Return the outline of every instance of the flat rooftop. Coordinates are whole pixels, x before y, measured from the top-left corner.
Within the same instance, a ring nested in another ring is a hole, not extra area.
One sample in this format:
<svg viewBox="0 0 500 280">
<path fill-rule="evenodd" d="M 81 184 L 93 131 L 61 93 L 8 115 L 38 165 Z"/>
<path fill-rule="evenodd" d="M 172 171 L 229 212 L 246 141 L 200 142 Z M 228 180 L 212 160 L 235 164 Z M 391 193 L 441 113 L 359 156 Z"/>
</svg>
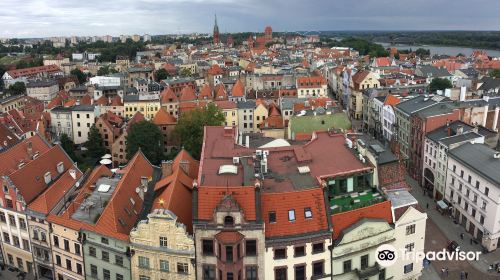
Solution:
<svg viewBox="0 0 500 280">
<path fill-rule="evenodd" d="M 391 204 L 393 208 L 397 208 L 409 205 L 418 204 L 418 201 L 406 190 L 390 190 L 386 192 L 387 199 L 391 201 Z"/>
<path fill-rule="evenodd" d="M 95 224 L 101 215 L 111 198 L 120 180 L 120 175 L 116 174 L 111 177 L 102 177 L 97 180 L 94 186 L 95 186 L 93 192 L 86 197 L 78 207 L 75 211 L 71 218 L 75 220 L 81 221 L 90 224 Z"/>
</svg>

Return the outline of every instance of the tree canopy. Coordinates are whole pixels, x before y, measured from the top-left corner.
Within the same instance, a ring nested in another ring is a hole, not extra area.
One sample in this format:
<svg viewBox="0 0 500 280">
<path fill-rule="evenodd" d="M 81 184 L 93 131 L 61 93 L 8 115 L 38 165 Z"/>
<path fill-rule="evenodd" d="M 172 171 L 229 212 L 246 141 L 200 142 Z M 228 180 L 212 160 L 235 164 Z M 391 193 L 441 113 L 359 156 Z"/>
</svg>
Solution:
<svg viewBox="0 0 500 280">
<path fill-rule="evenodd" d="M 81 84 L 85 83 L 87 79 L 87 75 L 84 73 L 79 69 L 72 69 L 70 73 L 75 76 L 77 77 L 79 84 Z"/>
<path fill-rule="evenodd" d="M 126 151 L 128 159 L 131 159 L 140 148 L 142 152 L 151 163 L 155 164 L 159 164 L 164 157 L 164 151 L 163 136 L 161 132 L 159 127 L 151 122 L 147 121 L 142 121 L 132 125 L 128 134 L 127 139 Z"/>
<path fill-rule="evenodd" d="M 77 161 L 77 158 L 75 152 L 75 146 L 71 139 L 69 138 L 67 134 L 61 134 L 60 139 L 61 146 L 63 149 L 73 161 Z"/>
<path fill-rule="evenodd" d="M 107 65 L 105 66 L 103 66 L 98 69 L 97 74 L 99 76 L 103 76 L 119 72 L 114 68 Z"/>
<path fill-rule="evenodd" d="M 22 94 L 26 92 L 26 87 L 24 83 L 22 82 L 16 82 L 10 86 L 7 91 L 7 93 L 9 93 L 12 95 L 18 95 Z"/>
<path fill-rule="evenodd" d="M 382 45 L 374 43 L 364 39 L 351 37 L 345 38 L 340 41 L 327 37 L 321 37 L 321 41 L 329 47 L 347 47 L 352 48 L 360 53 L 360 55 L 368 55 L 371 57 L 388 57 L 389 53 Z"/>
<path fill-rule="evenodd" d="M 182 146 L 194 157 L 198 159 L 200 158 L 204 134 L 204 126 L 221 126 L 224 122 L 225 118 L 221 110 L 211 103 L 205 107 L 200 109 L 195 109 L 184 114 L 180 119 L 174 131 L 174 136 L 178 138 Z"/>
<path fill-rule="evenodd" d="M 94 124 L 90 129 L 88 139 L 88 141 L 84 143 L 84 147 L 87 149 L 86 156 L 93 160 L 97 160 L 101 158 L 106 152 L 106 150 L 104 146 L 103 139 L 99 132 L 99 131 Z"/>
<path fill-rule="evenodd" d="M 162 68 L 157 71 L 156 70 L 155 77 L 157 82 L 161 82 L 160 81 L 168 78 L 169 76 L 168 72 L 164 69 Z"/>
<path fill-rule="evenodd" d="M 444 90 L 448 88 L 452 88 L 452 84 L 450 80 L 442 78 L 434 78 L 431 82 L 429 86 L 429 90 L 432 92 L 439 90 Z"/>
<path fill-rule="evenodd" d="M 490 76 L 498 79 L 499 77 L 500 79 L 500 69 L 495 69 L 490 72 Z"/>
</svg>

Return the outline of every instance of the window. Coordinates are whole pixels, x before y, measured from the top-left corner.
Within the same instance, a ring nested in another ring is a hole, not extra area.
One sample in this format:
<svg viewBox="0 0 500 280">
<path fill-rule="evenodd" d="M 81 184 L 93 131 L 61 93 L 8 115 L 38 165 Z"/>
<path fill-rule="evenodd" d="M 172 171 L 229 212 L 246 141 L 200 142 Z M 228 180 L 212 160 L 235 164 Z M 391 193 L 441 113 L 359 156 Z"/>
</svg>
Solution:
<svg viewBox="0 0 500 280">
<path fill-rule="evenodd" d="M 25 239 L 22 239 L 23 247 L 24 250 L 30 251 L 29 241 Z"/>
<path fill-rule="evenodd" d="M 203 240 L 202 243 L 203 255 L 208 256 L 213 256 L 214 252 L 214 247 L 213 240 Z"/>
<path fill-rule="evenodd" d="M 257 249 L 256 240 L 246 240 L 245 245 L 245 252 L 246 256 L 256 256 L 257 254 Z"/>
<path fill-rule="evenodd" d="M 16 225 L 16 221 L 14 216 L 13 215 L 9 215 L 9 223 L 10 225 L 15 227 Z"/>
<path fill-rule="evenodd" d="M 472 179 L 470 175 L 468 175 L 468 183 L 471 183 L 472 181 Z"/>
<path fill-rule="evenodd" d="M 144 275 L 140 275 L 139 278 L 139 280 L 151 280 L 150 277 Z"/>
<path fill-rule="evenodd" d="M 54 238 L 54 245 L 57 247 L 59 247 L 59 240 L 57 236 L 54 236 L 53 240 Z"/>
<path fill-rule="evenodd" d="M 409 273 L 413 271 L 413 263 L 411 263 L 409 264 L 404 266 L 404 274 L 405 274 Z"/>
<path fill-rule="evenodd" d="M 280 249 L 275 249 L 274 252 L 274 259 L 285 259 L 286 257 L 286 249 L 282 248 L 278 248 Z"/>
<path fill-rule="evenodd" d="M 234 274 L 232 272 L 228 272 L 226 278 L 226 280 L 234 280 Z"/>
<path fill-rule="evenodd" d="M 105 244 L 109 244 L 109 240 L 107 238 L 103 237 L 101 237 L 101 243 Z"/>
<path fill-rule="evenodd" d="M 115 255 L 115 264 L 118 266 L 123 266 L 123 257 L 118 255 Z"/>
<path fill-rule="evenodd" d="M 269 212 L 269 223 L 276 223 L 276 213 L 274 212 Z"/>
<path fill-rule="evenodd" d="M 414 243 L 410 243 L 406 245 L 405 246 L 405 251 L 408 252 L 412 252 L 414 248 Z"/>
<path fill-rule="evenodd" d="M 8 233 L 4 232 L 3 233 L 3 239 L 5 243 L 9 243 L 10 245 L 10 235 Z"/>
<path fill-rule="evenodd" d="M 92 264 L 90 265 L 91 271 L 91 277 L 96 278 L 98 277 L 97 268 L 98 267 Z"/>
<path fill-rule="evenodd" d="M 82 269 L 82 265 L 79 263 L 76 264 L 77 270 L 77 274 L 82 275 L 83 271 Z"/>
<path fill-rule="evenodd" d="M 465 171 L 461 170 L 460 175 L 461 178 L 463 178 L 464 174 L 464 172 Z"/>
<path fill-rule="evenodd" d="M 160 260 L 160 270 L 164 272 L 168 272 L 169 270 L 169 262 L 165 260 Z"/>
<path fill-rule="evenodd" d="M 89 255 L 93 257 L 96 257 L 96 248 L 94 247 L 89 247 Z"/>
<path fill-rule="evenodd" d="M 19 218 L 19 225 L 22 230 L 26 230 L 27 226 L 26 227 L 26 222 L 23 218 Z"/>
<path fill-rule="evenodd" d="M 286 267 L 282 267 L 280 268 L 275 268 L 275 280 L 286 280 L 287 278 L 287 269 Z"/>
<path fill-rule="evenodd" d="M 13 245 L 17 247 L 20 247 L 20 242 L 18 237 L 14 235 L 12 237 L 13 241 Z"/>
<path fill-rule="evenodd" d="M 308 219 L 312 218 L 312 213 L 311 208 L 304 208 L 304 215 L 306 219 Z"/>
<path fill-rule="evenodd" d="M 21 258 L 17 257 L 16 259 L 17 261 L 18 267 L 21 271 L 22 270 L 24 269 L 23 264 L 23 260 Z"/>
<path fill-rule="evenodd" d="M 352 269 L 352 262 L 351 260 L 347 260 L 343 262 L 343 269 L 344 273 L 347 273 L 351 271 Z"/>
<path fill-rule="evenodd" d="M 484 193 L 487 197 L 489 193 L 489 188 L 487 187 L 485 187 L 485 189 Z"/>
<path fill-rule="evenodd" d="M 224 225 L 227 226 L 234 226 L 234 218 L 231 216 L 226 216 L 224 219 Z"/>
<path fill-rule="evenodd" d="M 61 257 L 58 255 L 56 255 L 56 263 L 59 267 L 60 266 L 62 265 L 61 261 Z"/>
<path fill-rule="evenodd" d="M 0 212 L 0 221 L 4 223 L 6 223 L 6 218 L 4 213 L 2 212 Z"/>
<path fill-rule="evenodd" d="M 476 181 L 476 189 L 479 189 L 480 185 L 480 183 L 477 179 Z"/>
<path fill-rule="evenodd" d="M 322 243 L 317 243 L 313 244 L 313 254 L 324 252 L 324 244 Z"/>
<path fill-rule="evenodd" d="M 177 263 L 177 272 L 180 274 L 188 274 L 188 264 L 186 263 Z"/>
<path fill-rule="evenodd" d="M 75 243 L 74 245 L 75 249 L 75 253 L 76 255 L 80 255 L 81 254 L 80 251 L 80 245 Z"/>
<path fill-rule="evenodd" d="M 255 266 L 247 266 L 245 270 L 246 278 L 248 280 L 257 280 L 257 267 Z"/>
<path fill-rule="evenodd" d="M 292 208 L 292 210 L 289 210 L 288 213 L 288 217 L 289 221 L 295 221 L 295 212 Z"/>
<path fill-rule="evenodd" d="M 110 271 L 106 269 L 103 269 L 103 279 L 106 280 L 110 280 Z"/>
<path fill-rule="evenodd" d="M 319 262 L 313 263 L 313 276 L 322 276 L 324 273 L 324 262 L 323 261 Z"/>
<path fill-rule="evenodd" d="M 361 256 L 361 270 L 363 270 L 367 268 L 368 268 L 368 257 L 370 256 L 366 255 L 362 255 L 364 256 Z"/>
<path fill-rule="evenodd" d="M 71 260 L 67 259 L 66 260 L 66 267 L 68 270 L 72 270 L 72 265 Z"/>
<path fill-rule="evenodd" d="M 7 208 L 13 208 L 13 203 L 11 199 L 7 199 L 6 197 L 5 201 L 6 199 L 6 204 Z"/>
<path fill-rule="evenodd" d="M 211 265 L 203 265 L 203 274 L 202 279 L 205 280 L 215 280 L 215 267 Z"/>
<path fill-rule="evenodd" d="M 142 268 L 150 268 L 149 263 L 149 258 L 143 257 L 144 256 L 139 256 L 139 267 Z"/>
<path fill-rule="evenodd" d="M 417 225 L 413 224 L 411 225 L 406 226 L 406 235 L 410 235 L 415 233 L 415 226 Z"/>
<path fill-rule="evenodd" d="M 167 237 L 159 237 L 160 247 L 168 247 Z"/>
<path fill-rule="evenodd" d="M 66 251 L 70 251 L 69 246 L 69 241 L 65 239 L 63 240 L 64 246 L 64 250 Z"/>
<path fill-rule="evenodd" d="M 226 256 L 226 261 L 233 261 L 233 247 L 231 246 L 225 246 Z"/>
<path fill-rule="evenodd" d="M 101 254 L 101 259 L 104 261 L 109 262 L 109 252 L 106 251 L 102 251 Z"/>
<path fill-rule="evenodd" d="M 382 268 L 379 272 L 379 276 L 378 279 L 381 280 L 385 280 L 386 278 L 386 272 L 384 267 L 383 270 Z"/>
<path fill-rule="evenodd" d="M 305 267 L 304 265 L 300 265 L 295 267 L 295 280 L 306 280 L 305 271 Z"/>
<path fill-rule="evenodd" d="M 303 246 L 298 246 L 294 248 L 294 257 L 300 257 L 305 255 L 305 247 Z"/>
<path fill-rule="evenodd" d="M 123 275 L 117 273 L 116 276 L 116 280 L 124 280 L 124 279 Z"/>
</svg>

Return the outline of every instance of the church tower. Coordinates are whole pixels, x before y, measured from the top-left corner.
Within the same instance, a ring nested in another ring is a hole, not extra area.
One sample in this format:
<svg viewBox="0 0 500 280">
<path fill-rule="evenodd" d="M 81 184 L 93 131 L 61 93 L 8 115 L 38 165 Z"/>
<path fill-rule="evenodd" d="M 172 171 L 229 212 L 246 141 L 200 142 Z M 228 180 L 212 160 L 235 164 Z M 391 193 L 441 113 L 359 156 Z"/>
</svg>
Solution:
<svg viewBox="0 0 500 280">
<path fill-rule="evenodd" d="M 219 35 L 219 30 L 217 22 L 217 17 L 215 14 L 215 22 L 213 32 L 213 44 L 215 45 L 219 44 L 220 40 Z"/>
</svg>

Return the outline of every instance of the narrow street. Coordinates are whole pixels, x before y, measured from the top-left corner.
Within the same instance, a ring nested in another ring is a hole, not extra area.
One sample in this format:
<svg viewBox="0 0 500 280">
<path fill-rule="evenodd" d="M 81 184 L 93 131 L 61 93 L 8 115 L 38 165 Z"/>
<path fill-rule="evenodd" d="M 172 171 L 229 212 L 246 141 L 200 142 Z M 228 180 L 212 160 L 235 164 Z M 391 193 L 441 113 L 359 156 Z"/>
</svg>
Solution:
<svg viewBox="0 0 500 280">
<path fill-rule="evenodd" d="M 454 223 L 452 219 L 442 214 L 436 210 L 436 202 L 432 199 L 424 195 L 421 189 L 414 180 L 408 178 L 408 182 L 412 187 L 412 194 L 418 200 L 421 207 L 427 211 L 428 217 L 426 231 L 425 251 L 440 251 L 447 246 L 448 242 L 452 240 L 456 241 L 460 246 L 462 251 L 482 252 L 482 247 L 478 244 L 470 244 L 471 235 L 466 232 L 464 228 L 459 225 Z M 498 250 L 490 253 L 482 253 L 478 261 L 434 261 L 430 263 L 441 279 L 460 279 L 460 271 L 468 272 L 468 279 L 500 279 L 500 275 L 495 272 L 488 272 L 489 265 L 500 261 L 500 253 Z M 435 279 L 430 273 L 424 273 L 421 279 L 424 280 Z M 441 272 L 442 268 L 448 268 L 448 275 Z M 460 236 L 461 232 L 465 235 L 463 241 Z"/>
</svg>

